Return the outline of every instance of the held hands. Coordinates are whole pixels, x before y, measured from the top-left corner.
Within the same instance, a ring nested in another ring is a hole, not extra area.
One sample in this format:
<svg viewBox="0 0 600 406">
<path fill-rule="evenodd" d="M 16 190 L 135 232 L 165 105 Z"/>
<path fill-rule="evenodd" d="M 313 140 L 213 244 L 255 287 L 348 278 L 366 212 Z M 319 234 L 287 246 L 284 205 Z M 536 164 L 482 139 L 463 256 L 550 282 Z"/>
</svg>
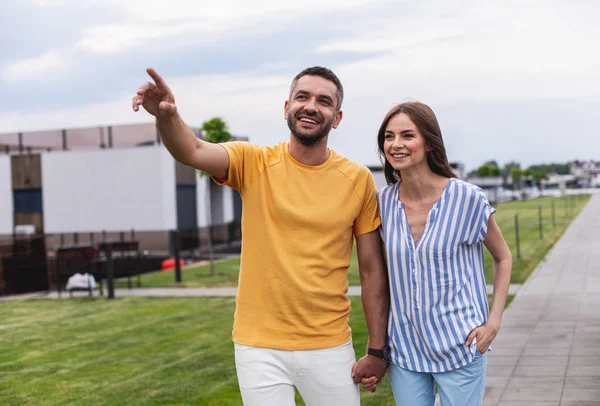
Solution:
<svg viewBox="0 0 600 406">
<path fill-rule="evenodd" d="M 161 76 L 152 68 L 148 68 L 147 72 L 153 80 L 154 83 L 148 81 L 141 85 L 133 99 L 132 104 L 133 111 L 138 112 L 140 104 L 150 114 L 158 118 L 163 117 L 170 117 L 176 114 L 177 108 L 173 94 Z"/>
<path fill-rule="evenodd" d="M 357 361 L 357 362 L 352 369 L 352 377 L 355 383 L 361 383 L 366 391 L 373 392 L 376 390 L 376 385 L 385 375 L 387 367 L 387 361 L 371 355 L 366 355 Z"/>
<path fill-rule="evenodd" d="M 495 338 L 499 330 L 499 324 L 489 320 L 485 324 L 474 329 L 470 332 L 466 340 L 465 345 L 469 347 L 473 341 L 476 337 L 476 344 L 477 348 L 481 354 L 484 354 L 488 349 L 492 342 Z"/>
</svg>

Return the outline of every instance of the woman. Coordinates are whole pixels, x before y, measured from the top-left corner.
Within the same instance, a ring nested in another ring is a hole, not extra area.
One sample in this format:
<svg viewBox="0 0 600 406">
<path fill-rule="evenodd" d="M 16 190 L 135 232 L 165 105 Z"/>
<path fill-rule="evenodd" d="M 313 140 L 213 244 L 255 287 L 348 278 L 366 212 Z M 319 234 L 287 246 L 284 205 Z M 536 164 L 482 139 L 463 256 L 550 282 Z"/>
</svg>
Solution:
<svg viewBox="0 0 600 406">
<path fill-rule="evenodd" d="M 512 266 L 511 253 L 493 216 L 494 211 L 481 189 L 456 178 L 448 163 L 440 128 L 434 112 L 424 103 L 408 102 L 394 107 L 385 117 L 378 134 L 379 152 L 384 161 L 384 171 L 388 185 L 377 194 L 382 222 L 381 231 L 384 244 L 389 275 L 391 304 L 388 327 L 388 368 L 396 404 L 411 406 L 433 406 L 435 399 L 435 384 L 440 395 L 442 406 L 468 406 L 481 404 L 484 392 L 486 369 L 486 354 L 499 329 L 509 285 Z M 494 259 L 494 288 L 491 309 L 488 309 L 482 245 L 486 246 Z M 373 391 L 376 383 L 374 378 L 366 378 L 361 381 L 365 389 Z"/>
</svg>

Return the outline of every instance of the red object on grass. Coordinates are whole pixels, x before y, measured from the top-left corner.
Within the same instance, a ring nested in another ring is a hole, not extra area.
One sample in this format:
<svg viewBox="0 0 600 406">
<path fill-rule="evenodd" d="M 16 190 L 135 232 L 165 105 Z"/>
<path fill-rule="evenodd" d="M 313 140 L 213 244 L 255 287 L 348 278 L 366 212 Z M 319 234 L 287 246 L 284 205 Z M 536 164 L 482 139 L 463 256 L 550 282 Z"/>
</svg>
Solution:
<svg viewBox="0 0 600 406">
<path fill-rule="evenodd" d="M 163 271 L 166 270 L 174 269 L 175 267 L 175 259 L 173 258 L 169 258 L 162 261 L 161 268 Z M 180 267 L 183 268 L 185 264 L 185 261 L 182 259 L 180 259 Z"/>
</svg>

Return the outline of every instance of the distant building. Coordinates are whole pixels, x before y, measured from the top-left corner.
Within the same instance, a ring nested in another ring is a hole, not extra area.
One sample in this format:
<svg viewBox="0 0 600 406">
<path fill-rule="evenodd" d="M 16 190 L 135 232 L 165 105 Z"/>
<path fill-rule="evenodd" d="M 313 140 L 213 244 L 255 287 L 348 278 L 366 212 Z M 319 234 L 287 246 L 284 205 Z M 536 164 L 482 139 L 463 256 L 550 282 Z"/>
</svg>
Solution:
<svg viewBox="0 0 600 406">
<path fill-rule="evenodd" d="M 465 180 L 484 189 L 488 189 L 502 187 L 504 180 L 502 176 L 491 176 L 487 177 L 477 176 L 470 176 Z"/>
<path fill-rule="evenodd" d="M 241 200 L 238 193 L 227 187 L 216 186 L 208 176 L 202 176 L 194 169 L 176 162 L 162 145 L 154 123 L 0 134 L 0 165 L 0 236 L 13 234 L 17 230 L 27 229 L 47 236 L 49 248 L 58 244 L 58 235 L 80 233 L 82 237 L 103 231 L 114 234 L 134 230 L 141 249 L 164 250 L 169 248 L 168 232 L 173 229 L 188 230 L 198 229 L 210 225 L 224 225 L 241 219 Z"/>
<path fill-rule="evenodd" d="M 570 174 L 576 178 L 577 186 L 581 187 L 585 187 L 594 186 L 600 184 L 600 162 L 590 161 L 576 161 L 571 164 L 570 170 Z"/>
<path fill-rule="evenodd" d="M 467 177 L 466 181 L 482 188 L 488 200 L 494 204 L 500 202 L 514 200 L 514 192 L 503 188 L 504 180 L 502 176 L 486 177 L 477 176 L 475 171 L 474 174 Z"/>
<path fill-rule="evenodd" d="M 450 166 L 459 179 L 465 179 L 466 174 L 464 164 L 463 164 L 459 162 L 450 162 Z"/>
<path fill-rule="evenodd" d="M 577 187 L 577 177 L 574 175 L 562 175 L 554 173 L 548 174 L 548 179 L 542 179 L 541 182 L 542 187 L 544 190 L 551 189 L 564 189 L 570 187 Z"/>
</svg>

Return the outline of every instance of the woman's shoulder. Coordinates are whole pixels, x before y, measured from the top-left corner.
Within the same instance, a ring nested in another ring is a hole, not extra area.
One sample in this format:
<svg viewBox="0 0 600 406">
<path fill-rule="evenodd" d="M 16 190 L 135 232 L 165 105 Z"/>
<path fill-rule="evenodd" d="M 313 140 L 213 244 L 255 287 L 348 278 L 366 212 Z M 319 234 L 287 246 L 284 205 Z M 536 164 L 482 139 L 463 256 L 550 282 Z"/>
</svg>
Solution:
<svg viewBox="0 0 600 406">
<path fill-rule="evenodd" d="M 453 178 L 452 180 L 457 190 L 463 193 L 465 193 L 475 195 L 485 195 L 485 194 L 482 188 L 476 185 L 457 178 Z"/>
<path fill-rule="evenodd" d="M 484 190 L 480 187 L 471 183 L 458 179 L 453 179 L 455 187 L 455 195 L 461 195 L 465 201 L 471 202 L 476 205 L 488 203 L 488 200 Z"/>
<path fill-rule="evenodd" d="M 394 184 L 390 184 L 384 187 L 377 192 L 377 197 L 380 202 L 383 199 L 388 199 L 392 196 L 397 196 L 397 193 L 399 182 Z"/>
</svg>

